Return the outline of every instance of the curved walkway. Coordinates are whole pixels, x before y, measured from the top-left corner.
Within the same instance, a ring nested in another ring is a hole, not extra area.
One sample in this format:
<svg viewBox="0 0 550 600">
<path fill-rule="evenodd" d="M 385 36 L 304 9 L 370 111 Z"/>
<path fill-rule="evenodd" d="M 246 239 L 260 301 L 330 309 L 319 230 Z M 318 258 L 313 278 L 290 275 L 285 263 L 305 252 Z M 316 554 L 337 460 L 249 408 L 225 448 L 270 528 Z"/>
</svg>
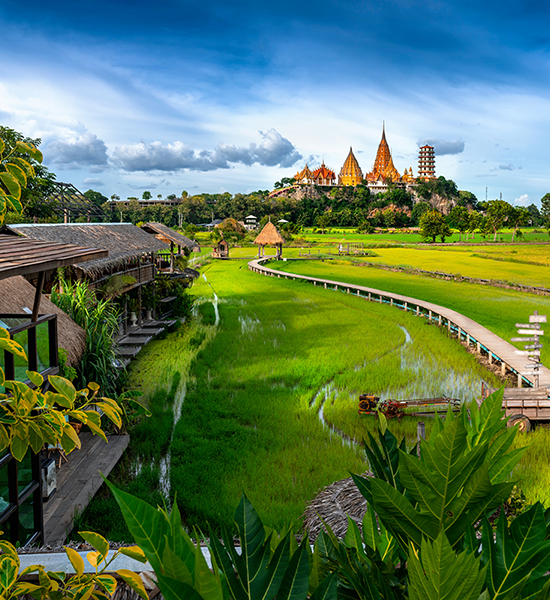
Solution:
<svg viewBox="0 0 550 600">
<path fill-rule="evenodd" d="M 248 263 L 249 270 L 267 276 L 304 281 L 329 289 L 359 296 L 371 301 L 389 304 L 424 317 L 456 333 L 460 340 L 464 340 L 467 344 L 476 346 L 478 353 L 487 355 L 490 363 L 500 363 L 502 375 L 511 372 L 517 375 L 519 388 L 523 381 L 534 386 L 535 378 L 531 375 L 523 374 L 527 361 L 526 357 L 518 356 L 514 346 L 475 321 L 453 310 L 432 303 L 398 294 L 387 292 L 364 286 L 324 279 L 293 274 L 271 269 L 265 265 L 272 257 L 253 260 Z M 550 387 L 550 369 L 540 365 L 539 387 Z"/>
</svg>

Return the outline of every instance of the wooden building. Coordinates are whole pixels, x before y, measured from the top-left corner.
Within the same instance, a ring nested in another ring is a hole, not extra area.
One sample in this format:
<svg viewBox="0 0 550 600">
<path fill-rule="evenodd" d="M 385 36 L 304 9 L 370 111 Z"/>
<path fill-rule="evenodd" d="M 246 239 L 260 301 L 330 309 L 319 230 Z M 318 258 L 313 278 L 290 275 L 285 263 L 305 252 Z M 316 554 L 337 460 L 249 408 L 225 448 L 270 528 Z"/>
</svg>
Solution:
<svg viewBox="0 0 550 600">
<path fill-rule="evenodd" d="M 7 378 L 28 383 L 26 370 L 38 371 L 46 380 L 44 389 L 48 387 L 47 376 L 59 374 L 58 341 L 60 335 L 69 347 L 71 359 L 76 361 L 82 350 L 82 331 L 66 315 L 62 316 L 57 308 L 45 301 L 42 292 L 47 275 L 59 268 L 84 261 L 101 259 L 107 257 L 107 252 L 96 248 L 85 248 L 67 244 L 39 241 L 0 235 L 0 326 L 7 330 L 11 338 L 17 341 L 26 349 L 27 361 L 8 352 L 0 353 L 0 364 Z M 3 532 L 3 538 L 22 546 L 39 544 L 44 540 L 42 482 L 40 455 L 29 451 L 21 462 L 17 462 L 6 449 L 0 455 L 0 480 L 4 483 L 0 488 L 0 528 Z M 23 277 L 36 277 L 37 285 L 35 290 Z"/>
<path fill-rule="evenodd" d="M 187 256 L 192 252 L 200 252 L 200 245 L 194 240 L 192 240 L 176 232 L 163 224 L 153 222 L 144 224 L 140 227 L 149 234 L 153 235 L 160 241 L 170 245 L 170 257 L 168 270 L 170 274 L 175 272 L 175 259 L 181 256 Z M 165 272 L 164 265 L 158 267 Z"/>
<path fill-rule="evenodd" d="M 213 249 L 212 254 L 212 258 L 226 259 L 229 258 L 229 245 L 226 240 L 222 238 Z"/>
</svg>

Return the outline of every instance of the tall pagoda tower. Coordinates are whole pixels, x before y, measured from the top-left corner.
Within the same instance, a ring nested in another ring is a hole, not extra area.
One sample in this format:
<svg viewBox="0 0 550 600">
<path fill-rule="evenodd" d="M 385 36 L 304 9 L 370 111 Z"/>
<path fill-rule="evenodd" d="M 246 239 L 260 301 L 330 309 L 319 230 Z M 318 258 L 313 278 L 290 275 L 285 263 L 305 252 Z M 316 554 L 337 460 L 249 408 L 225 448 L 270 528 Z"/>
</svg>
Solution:
<svg viewBox="0 0 550 600">
<path fill-rule="evenodd" d="M 383 124 L 383 129 L 382 138 L 378 148 L 373 168 L 371 172 L 366 175 L 367 180 L 372 182 L 384 180 L 387 181 L 397 182 L 401 181 L 401 177 L 394 165 L 390 149 L 385 136 L 385 124 Z"/>
<path fill-rule="evenodd" d="M 420 147 L 419 152 L 418 174 L 419 178 L 427 179 L 431 179 L 435 178 L 435 154 L 434 147 L 427 145 Z"/>
<path fill-rule="evenodd" d="M 349 153 L 339 174 L 339 185 L 350 186 L 355 186 L 361 184 L 363 180 L 363 174 L 358 162 L 354 155 L 351 146 Z"/>
</svg>

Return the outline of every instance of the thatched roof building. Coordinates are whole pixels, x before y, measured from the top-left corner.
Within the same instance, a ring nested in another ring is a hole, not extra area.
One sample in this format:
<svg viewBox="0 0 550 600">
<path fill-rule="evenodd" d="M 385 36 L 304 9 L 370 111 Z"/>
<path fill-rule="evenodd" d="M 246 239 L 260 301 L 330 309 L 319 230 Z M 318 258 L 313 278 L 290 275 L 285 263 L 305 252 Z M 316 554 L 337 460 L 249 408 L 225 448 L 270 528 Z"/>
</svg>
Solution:
<svg viewBox="0 0 550 600">
<path fill-rule="evenodd" d="M 58 346 L 66 350 L 68 354 L 67 362 L 68 366 L 76 366 L 84 353 L 86 336 L 85 331 L 71 319 L 68 315 L 49 300 L 46 296 L 42 295 L 40 303 L 40 314 L 57 314 L 57 324 Z M 23 276 L 16 276 L 0 280 L 0 314 L 24 314 L 29 312 L 33 306 L 36 290 Z"/>
<path fill-rule="evenodd" d="M 282 254 L 282 245 L 286 242 L 275 225 L 269 221 L 253 242 L 259 246 L 258 254 L 259 256 L 263 255 L 264 246 L 275 246 L 277 250 L 277 257 L 279 258 Z"/>
<path fill-rule="evenodd" d="M 362 531 L 362 521 L 367 509 L 367 501 L 360 493 L 352 478 L 350 477 L 333 483 L 321 490 L 313 500 L 307 504 L 303 517 L 304 521 L 304 530 L 308 532 L 309 539 L 312 544 L 319 534 L 323 525 L 323 521 L 328 524 L 336 536 L 341 540 L 345 537 L 348 525 L 347 514 L 351 517 Z M 362 475 L 372 477 L 374 473 L 367 471 Z"/>
<path fill-rule="evenodd" d="M 18 234 L 33 239 L 68 243 L 108 250 L 109 254 L 107 258 L 80 263 L 75 269 L 94 279 L 110 272 L 117 272 L 129 262 L 140 258 L 145 254 L 168 249 L 167 245 L 134 225 L 130 223 L 113 223 L 105 224 L 83 223 L 61 224 L 11 225 L 5 229 L 5 233 Z"/>
<path fill-rule="evenodd" d="M 181 248 L 186 248 L 191 252 L 200 252 L 200 247 L 198 243 L 178 233 L 161 223 L 152 222 L 143 224 L 141 228 L 148 233 L 153 235 L 158 239 L 167 244 L 179 246 L 181 253 Z"/>
</svg>

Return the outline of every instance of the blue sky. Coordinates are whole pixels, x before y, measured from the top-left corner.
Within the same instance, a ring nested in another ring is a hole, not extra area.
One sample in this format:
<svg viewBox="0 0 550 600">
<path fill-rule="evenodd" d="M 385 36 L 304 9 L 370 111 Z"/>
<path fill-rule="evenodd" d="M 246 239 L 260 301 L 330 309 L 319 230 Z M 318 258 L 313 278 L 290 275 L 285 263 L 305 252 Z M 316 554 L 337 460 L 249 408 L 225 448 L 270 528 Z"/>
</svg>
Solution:
<svg viewBox="0 0 550 600">
<path fill-rule="evenodd" d="M 258 2 L 116 1 L 44 2 L 3 0 L 0 11 L 3 39 L 0 66 L 0 123 L 41 139 L 46 165 L 63 181 L 124 198 L 149 190 L 153 194 L 270 190 L 276 180 L 323 161 L 338 173 L 351 145 L 364 171 L 371 170 L 384 121 L 397 170 L 412 167 L 416 175 L 418 146 L 426 142 L 436 146 L 436 171 L 483 199 L 500 197 L 515 204 L 537 203 L 550 188 L 547 160 L 550 131 L 549 6 L 532 2 L 416 1 L 345 1 L 339 0 Z"/>
</svg>

